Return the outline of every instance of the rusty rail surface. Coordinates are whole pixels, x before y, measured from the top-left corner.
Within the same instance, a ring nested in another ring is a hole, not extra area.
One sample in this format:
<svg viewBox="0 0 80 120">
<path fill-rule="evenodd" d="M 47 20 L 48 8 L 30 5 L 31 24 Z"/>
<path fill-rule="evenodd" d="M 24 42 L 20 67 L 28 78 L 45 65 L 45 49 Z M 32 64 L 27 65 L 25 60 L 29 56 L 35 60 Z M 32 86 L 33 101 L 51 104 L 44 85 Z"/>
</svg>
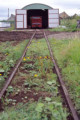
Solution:
<svg viewBox="0 0 80 120">
<path fill-rule="evenodd" d="M 74 120 L 80 120 L 75 109 L 73 104 L 72 103 L 72 102 L 68 93 L 68 91 L 62 79 L 62 77 L 60 73 L 59 69 L 53 56 L 53 53 L 49 42 L 48 37 L 47 38 L 45 31 L 44 34 L 48 47 L 52 61 L 54 65 L 56 71 L 59 81 L 60 84 L 64 94 L 64 96 L 66 100 L 66 101 L 71 113 Z"/>
<path fill-rule="evenodd" d="M 31 44 L 32 40 L 34 37 L 36 33 L 36 30 L 31 37 L 31 38 L 25 48 L 23 53 L 21 57 L 14 68 L 12 72 L 6 81 L 6 82 L 3 87 L 3 88 L 0 93 L 0 102 L 1 100 L 1 99 L 5 92 L 12 80 L 14 76 L 20 65 L 28 49 L 28 46 Z"/>
</svg>

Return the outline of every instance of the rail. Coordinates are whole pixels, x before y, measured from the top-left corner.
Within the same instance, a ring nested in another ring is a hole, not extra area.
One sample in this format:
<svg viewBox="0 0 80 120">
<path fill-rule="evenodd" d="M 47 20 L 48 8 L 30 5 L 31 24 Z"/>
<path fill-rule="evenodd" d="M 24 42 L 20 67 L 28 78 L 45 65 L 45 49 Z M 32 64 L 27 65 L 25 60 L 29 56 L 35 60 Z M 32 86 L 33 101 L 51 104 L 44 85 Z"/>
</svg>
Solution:
<svg viewBox="0 0 80 120">
<path fill-rule="evenodd" d="M 59 81 L 60 84 L 64 94 L 64 96 L 66 100 L 66 101 L 71 113 L 74 120 L 80 120 L 74 107 L 71 100 L 69 95 L 68 92 L 68 91 L 62 79 L 62 77 L 60 73 L 59 69 L 53 56 L 53 53 L 48 39 L 45 32 L 44 33 L 44 34 L 48 47 L 52 61 L 55 67 L 56 73 L 58 77 Z"/>
<path fill-rule="evenodd" d="M 0 93 L 0 101 L 5 92 L 12 80 L 14 76 L 20 65 L 28 49 L 28 47 L 31 43 L 33 38 L 34 38 L 36 31 L 35 31 L 31 37 L 31 38 L 25 48 L 23 53 L 21 57 L 14 68 L 12 72 L 6 81 L 6 82 L 3 87 L 3 88 Z"/>
</svg>

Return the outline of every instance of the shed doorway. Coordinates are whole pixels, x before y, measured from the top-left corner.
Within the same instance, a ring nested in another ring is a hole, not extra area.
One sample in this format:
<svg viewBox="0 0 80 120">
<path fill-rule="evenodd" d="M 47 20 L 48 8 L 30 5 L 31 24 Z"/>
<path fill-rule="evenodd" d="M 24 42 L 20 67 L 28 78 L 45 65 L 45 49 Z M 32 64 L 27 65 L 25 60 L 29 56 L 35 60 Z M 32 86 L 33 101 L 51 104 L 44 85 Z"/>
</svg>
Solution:
<svg viewBox="0 0 80 120">
<path fill-rule="evenodd" d="M 48 28 L 48 10 L 44 9 L 46 10 L 28 10 L 27 13 L 27 22 L 28 28 Z"/>
</svg>

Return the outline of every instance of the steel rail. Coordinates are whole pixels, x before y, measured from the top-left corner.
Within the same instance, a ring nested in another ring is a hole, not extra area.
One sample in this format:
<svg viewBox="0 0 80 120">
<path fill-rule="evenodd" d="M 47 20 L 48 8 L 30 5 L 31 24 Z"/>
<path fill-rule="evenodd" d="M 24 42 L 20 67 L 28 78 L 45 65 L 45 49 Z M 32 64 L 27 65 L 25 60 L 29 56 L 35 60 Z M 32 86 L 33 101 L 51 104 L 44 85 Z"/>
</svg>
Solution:
<svg viewBox="0 0 80 120">
<path fill-rule="evenodd" d="M 36 30 L 31 37 L 31 38 L 25 48 L 23 53 L 21 57 L 15 66 L 12 72 L 6 81 L 3 88 L 0 93 L 0 102 L 1 100 L 1 99 L 5 92 L 12 80 L 20 65 L 28 49 L 28 46 L 31 44 L 32 40 L 34 37 L 36 33 Z"/>
<path fill-rule="evenodd" d="M 62 79 L 62 77 L 60 73 L 59 69 L 54 58 L 52 50 L 47 36 L 46 35 L 45 31 L 44 34 L 48 47 L 52 61 L 54 65 L 56 71 L 59 81 L 60 84 L 64 94 L 64 96 L 66 100 L 66 101 L 71 113 L 74 120 L 80 120 L 75 109 L 73 104 L 72 103 L 72 102 L 68 93 L 68 91 Z"/>
</svg>

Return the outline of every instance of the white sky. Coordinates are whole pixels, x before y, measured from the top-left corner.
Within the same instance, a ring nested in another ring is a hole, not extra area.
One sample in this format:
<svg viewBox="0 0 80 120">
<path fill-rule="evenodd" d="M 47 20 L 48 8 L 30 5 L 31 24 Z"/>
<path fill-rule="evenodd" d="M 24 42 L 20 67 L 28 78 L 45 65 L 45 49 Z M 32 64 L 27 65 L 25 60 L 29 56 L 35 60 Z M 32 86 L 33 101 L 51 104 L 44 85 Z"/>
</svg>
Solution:
<svg viewBox="0 0 80 120">
<path fill-rule="evenodd" d="M 29 4 L 34 3 L 41 3 L 49 5 L 54 8 L 59 8 L 60 13 L 64 11 L 70 15 L 72 15 L 76 13 L 80 15 L 80 0 L 60 0 L 62 1 L 58 0 L 0 0 L 0 20 L 5 19 L 9 18 L 8 17 L 8 7 L 10 10 L 10 14 L 15 14 L 15 9 L 20 9 Z"/>
</svg>

